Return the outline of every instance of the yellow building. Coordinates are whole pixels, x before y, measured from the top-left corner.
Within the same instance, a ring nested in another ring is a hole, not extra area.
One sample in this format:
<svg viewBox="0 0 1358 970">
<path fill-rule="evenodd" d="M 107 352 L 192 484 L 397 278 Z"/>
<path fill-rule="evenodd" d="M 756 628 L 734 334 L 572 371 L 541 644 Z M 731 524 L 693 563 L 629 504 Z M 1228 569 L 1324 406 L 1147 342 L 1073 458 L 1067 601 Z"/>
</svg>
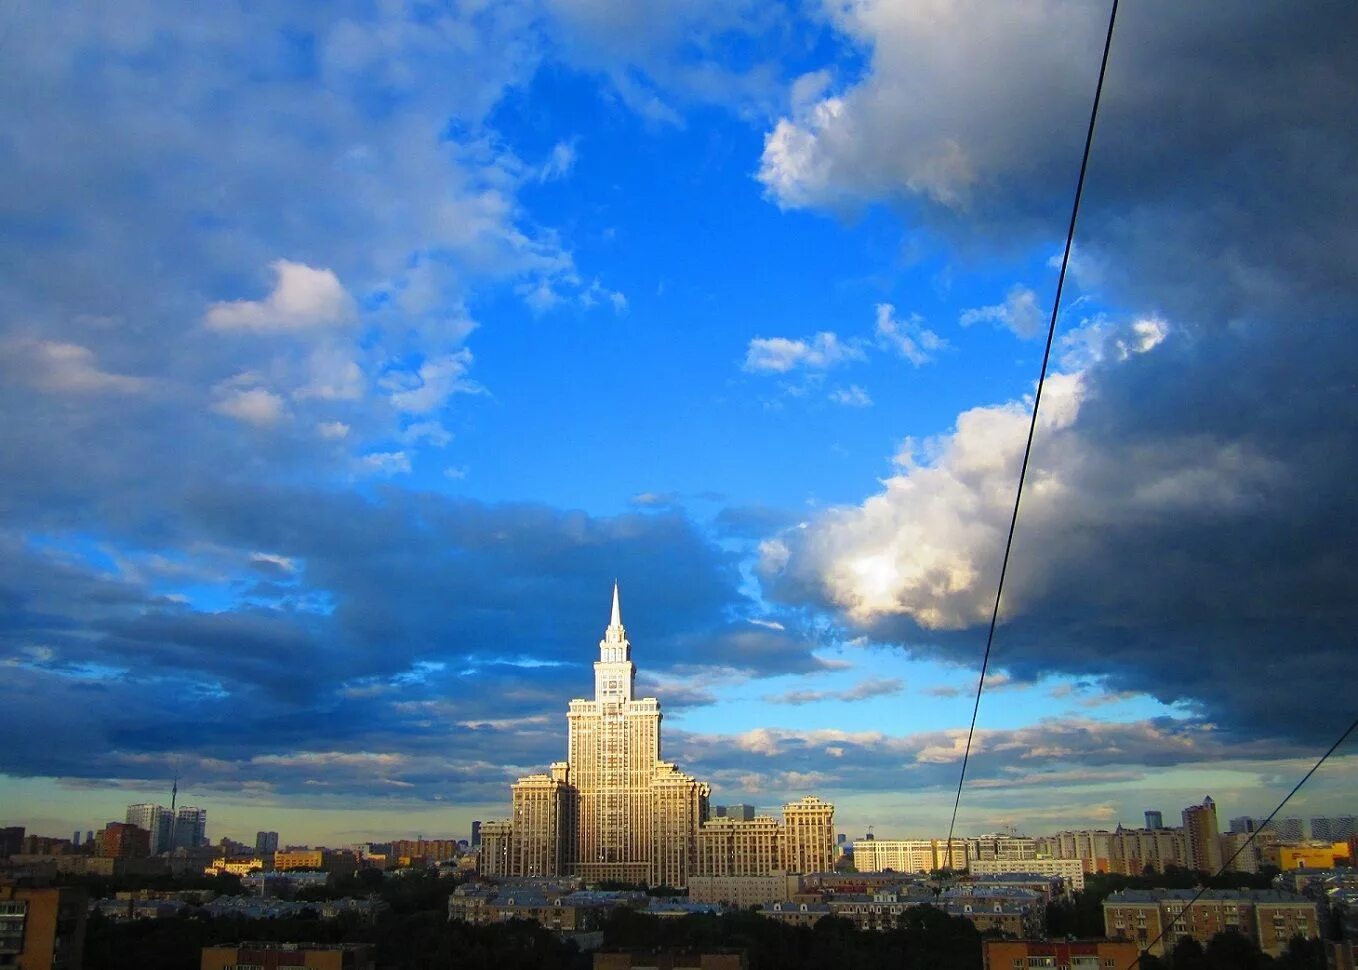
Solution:
<svg viewBox="0 0 1358 970">
<path fill-rule="evenodd" d="M 81 967 L 88 900 L 85 890 L 77 888 L 29 888 L 0 885 L 0 965 L 21 970 L 77 970 Z"/>
<path fill-rule="evenodd" d="M 276 851 L 274 855 L 274 869 L 278 871 L 299 870 L 321 870 L 323 865 L 323 854 L 321 850 L 300 850 L 291 849 Z"/>
<path fill-rule="evenodd" d="M 1299 868 L 1328 868 L 1351 865 L 1348 842 L 1335 842 L 1333 843 L 1312 843 L 1301 845 L 1276 845 L 1278 869 L 1285 870 Z"/>
</svg>

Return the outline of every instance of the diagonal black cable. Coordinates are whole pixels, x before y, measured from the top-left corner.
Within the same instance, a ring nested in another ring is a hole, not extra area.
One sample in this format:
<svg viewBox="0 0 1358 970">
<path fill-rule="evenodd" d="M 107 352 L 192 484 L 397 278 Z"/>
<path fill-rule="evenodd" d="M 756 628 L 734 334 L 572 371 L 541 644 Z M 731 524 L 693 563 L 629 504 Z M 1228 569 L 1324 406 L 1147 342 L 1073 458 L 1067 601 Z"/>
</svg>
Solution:
<svg viewBox="0 0 1358 970">
<path fill-rule="evenodd" d="M 946 845 L 949 868 L 953 867 L 952 841 L 981 699 L 996 629 L 1003 588 L 1011 553 L 1023 488 L 1032 450 L 1042 393 L 1049 366 L 1056 325 L 1073 245 L 1074 235 L 1090 157 L 1093 138 L 1111 47 L 1119 0 L 1112 0 L 1099 74 L 1090 114 L 1086 136 L 1047 334 L 1046 340 L 1014 502 L 975 699 Z"/>
<path fill-rule="evenodd" d="M 1256 838 L 1273 820 L 1276 815 L 1324 763 L 1358 727 L 1358 719 L 1355 719 L 1340 736 L 1262 822 L 1210 878 L 1214 878 L 1229 870 L 1237 858 L 1253 843 Z M 1125 970 L 1136 970 L 1151 948 L 1163 938 L 1169 927 L 1163 926 L 1160 933 L 1143 948 L 1141 954 Z M 1184 907 L 1185 914 L 1209 890 L 1205 883 Z"/>
</svg>

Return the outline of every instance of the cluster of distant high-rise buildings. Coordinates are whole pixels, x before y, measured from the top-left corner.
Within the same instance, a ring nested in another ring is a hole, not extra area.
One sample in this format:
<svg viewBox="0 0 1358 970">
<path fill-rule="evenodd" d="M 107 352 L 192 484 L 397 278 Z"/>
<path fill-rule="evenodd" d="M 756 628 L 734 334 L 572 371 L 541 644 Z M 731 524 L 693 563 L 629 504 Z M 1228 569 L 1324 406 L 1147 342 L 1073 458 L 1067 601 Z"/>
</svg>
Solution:
<svg viewBox="0 0 1358 970">
<path fill-rule="evenodd" d="M 1253 873 L 1269 866 L 1285 870 L 1303 866 L 1328 867 L 1358 854 L 1358 820 L 1351 816 L 1276 819 L 1267 825 L 1250 817 L 1233 818 L 1226 833 L 1219 830 L 1215 801 L 1209 797 L 1181 811 L 1182 826 L 1166 828 L 1162 811 L 1147 811 L 1143 828 L 1069 830 L 1042 836 L 1000 834 L 954 839 L 950 845 L 939 839 L 861 839 L 846 847 L 858 871 L 926 872 L 941 869 L 967 869 L 973 874 L 989 874 L 1019 870 L 1059 876 L 1082 883 L 1083 874 L 1098 872 L 1139 875 L 1149 870 L 1161 874 L 1171 867 L 1214 873 L 1224 869 Z"/>
<path fill-rule="evenodd" d="M 207 810 L 199 807 L 179 807 L 175 809 L 152 803 L 139 803 L 127 807 L 124 824 L 136 827 L 147 832 L 147 855 L 158 855 L 179 848 L 193 848 L 207 844 L 206 828 L 207 824 Z"/>
</svg>

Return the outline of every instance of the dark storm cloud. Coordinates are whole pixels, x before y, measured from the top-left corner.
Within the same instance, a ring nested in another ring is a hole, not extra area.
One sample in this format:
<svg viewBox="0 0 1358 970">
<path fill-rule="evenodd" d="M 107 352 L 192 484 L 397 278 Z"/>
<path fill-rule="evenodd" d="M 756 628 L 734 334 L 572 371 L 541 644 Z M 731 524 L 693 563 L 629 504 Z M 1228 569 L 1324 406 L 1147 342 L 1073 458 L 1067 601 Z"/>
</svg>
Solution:
<svg viewBox="0 0 1358 970">
<path fill-rule="evenodd" d="M 1336 672 L 1343 668 L 1358 617 L 1358 421 L 1353 374 L 1358 371 L 1358 201 L 1349 172 L 1358 137 L 1343 107 L 1358 95 L 1358 70 L 1345 42 L 1358 26 L 1351 4 L 1310 3 L 1290 6 L 1141 4 L 1120 14 L 1079 229 L 1075 282 L 1129 319 L 1162 318 L 1165 330 L 1140 344 L 1127 325 L 1094 320 L 1124 343 L 1104 342 L 1101 361 L 1071 363 L 1082 383 L 1044 406 L 1058 406 L 1038 435 L 993 661 L 1021 678 L 1071 672 L 1102 677 L 1109 686 L 1189 703 L 1238 736 L 1280 735 L 1322 742 L 1347 725 L 1353 705 Z M 873 50 L 871 67 L 833 108 L 787 120 L 769 137 L 763 178 L 782 204 L 832 207 L 888 198 L 970 252 L 1056 242 L 1065 216 L 1102 30 L 1096 10 L 1049 3 L 1026 11 L 1009 31 L 970 32 L 965 3 L 940 19 L 879 3 L 845 9 L 840 27 Z M 770 590 L 785 601 L 845 609 L 847 624 L 923 655 L 978 661 L 1017 469 L 1016 434 L 994 435 L 999 409 L 959 426 L 943 443 L 955 450 L 931 471 L 903 471 L 870 506 L 832 511 L 806 531 L 791 530 L 765 565 Z M 936 549 L 904 537 L 922 517 L 945 523 L 955 514 L 959 525 L 935 527 Z M 1076 326 L 1068 299 L 1063 331 Z M 980 472 L 964 455 L 987 455 Z"/>
<path fill-rule="evenodd" d="M 527 770 L 561 757 L 562 712 L 568 699 L 588 692 L 596 642 L 606 624 L 612 578 L 621 578 L 623 611 L 638 660 L 651 672 L 709 664 L 755 672 L 812 669 L 814 641 L 719 618 L 750 608 L 739 592 L 735 558 L 714 546 L 690 520 L 674 512 L 599 518 L 537 506 L 494 506 L 389 488 L 372 498 L 317 489 L 233 488 L 207 483 L 183 490 L 183 502 L 160 504 L 158 537 L 215 550 L 222 607 L 210 612 L 153 592 L 160 575 L 138 582 L 90 562 L 87 541 L 43 550 L 11 540 L 0 563 L 0 649 L 15 675 L 4 683 L 3 727 L 25 737 L 40 710 L 70 708 L 73 695 L 95 691 L 100 701 L 83 704 L 67 730 L 9 750 L 0 761 L 0 772 L 81 777 L 159 777 L 174 758 L 203 759 L 200 787 L 237 778 L 291 792 L 300 781 L 283 766 L 301 758 L 317 786 L 360 792 L 365 772 L 334 752 L 366 751 L 392 755 L 385 768 L 403 797 L 464 796 L 508 772 L 497 768 L 460 781 L 456 767 L 491 762 Z M 251 604 L 249 596 L 260 555 L 295 579 L 283 586 L 298 603 L 318 601 L 324 608 Z M 450 781 L 431 787 L 420 773 L 445 771 Z M 151 506 L 163 500 L 148 488 L 140 499 Z M 115 537 L 124 549 L 137 540 L 134 532 Z"/>
<path fill-rule="evenodd" d="M 968 787 L 977 790 L 1052 786 L 1089 787 L 1091 791 L 1115 782 L 1135 781 L 1178 766 L 1230 763 L 1251 771 L 1257 763 L 1309 756 L 1306 745 L 1287 742 L 1241 742 L 1199 721 L 1158 718 L 1119 724 L 1073 719 L 1048 719 L 1020 729 L 978 730 L 968 762 Z M 769 792 L 790 795 L 828 786 L 862 792 L 944 790 L 955 787 L 966 738 L 966 731 L 934 731 L 894 737 L 875 732 L 758 729 L 735 735 L 678 734 L 673 743 L 688 768 L 712 779 L 724 791 Z"/>
</svg>

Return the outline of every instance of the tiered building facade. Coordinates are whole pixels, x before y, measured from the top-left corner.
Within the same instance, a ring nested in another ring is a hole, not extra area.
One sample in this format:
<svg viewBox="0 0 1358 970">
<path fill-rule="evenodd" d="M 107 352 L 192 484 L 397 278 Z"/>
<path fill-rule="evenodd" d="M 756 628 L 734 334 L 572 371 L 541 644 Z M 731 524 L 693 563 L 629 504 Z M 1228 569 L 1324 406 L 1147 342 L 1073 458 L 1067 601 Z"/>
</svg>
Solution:
<svg viewBox="0 0 1358 970">
<path fill-rule="evenodd" d="M 567 761 L 552 763 L 548 773 L 523 777 L 511 787 L 512 818 L 481 825 L 481 870 L 486 876 L 577 876 L 589 884 L 608 880 L 684 887 L 693 874 L 757 874 L 779 871 L 809 872 L 829 869 L 833 860 L 833 807 L 813 796 L 786 805 L 783 822 L 764 817 L 746 821 L 709 818 L 710 786 L 662 759 L 660 731 L 662 716 L 657 698 L 635 698 L 635 666 L 621 616 L 618 590 L 615 583 L 610 621 L 600 645 L 599 660 L 594 663 L 595 698 L 569 702 Z"/>
</svg>

